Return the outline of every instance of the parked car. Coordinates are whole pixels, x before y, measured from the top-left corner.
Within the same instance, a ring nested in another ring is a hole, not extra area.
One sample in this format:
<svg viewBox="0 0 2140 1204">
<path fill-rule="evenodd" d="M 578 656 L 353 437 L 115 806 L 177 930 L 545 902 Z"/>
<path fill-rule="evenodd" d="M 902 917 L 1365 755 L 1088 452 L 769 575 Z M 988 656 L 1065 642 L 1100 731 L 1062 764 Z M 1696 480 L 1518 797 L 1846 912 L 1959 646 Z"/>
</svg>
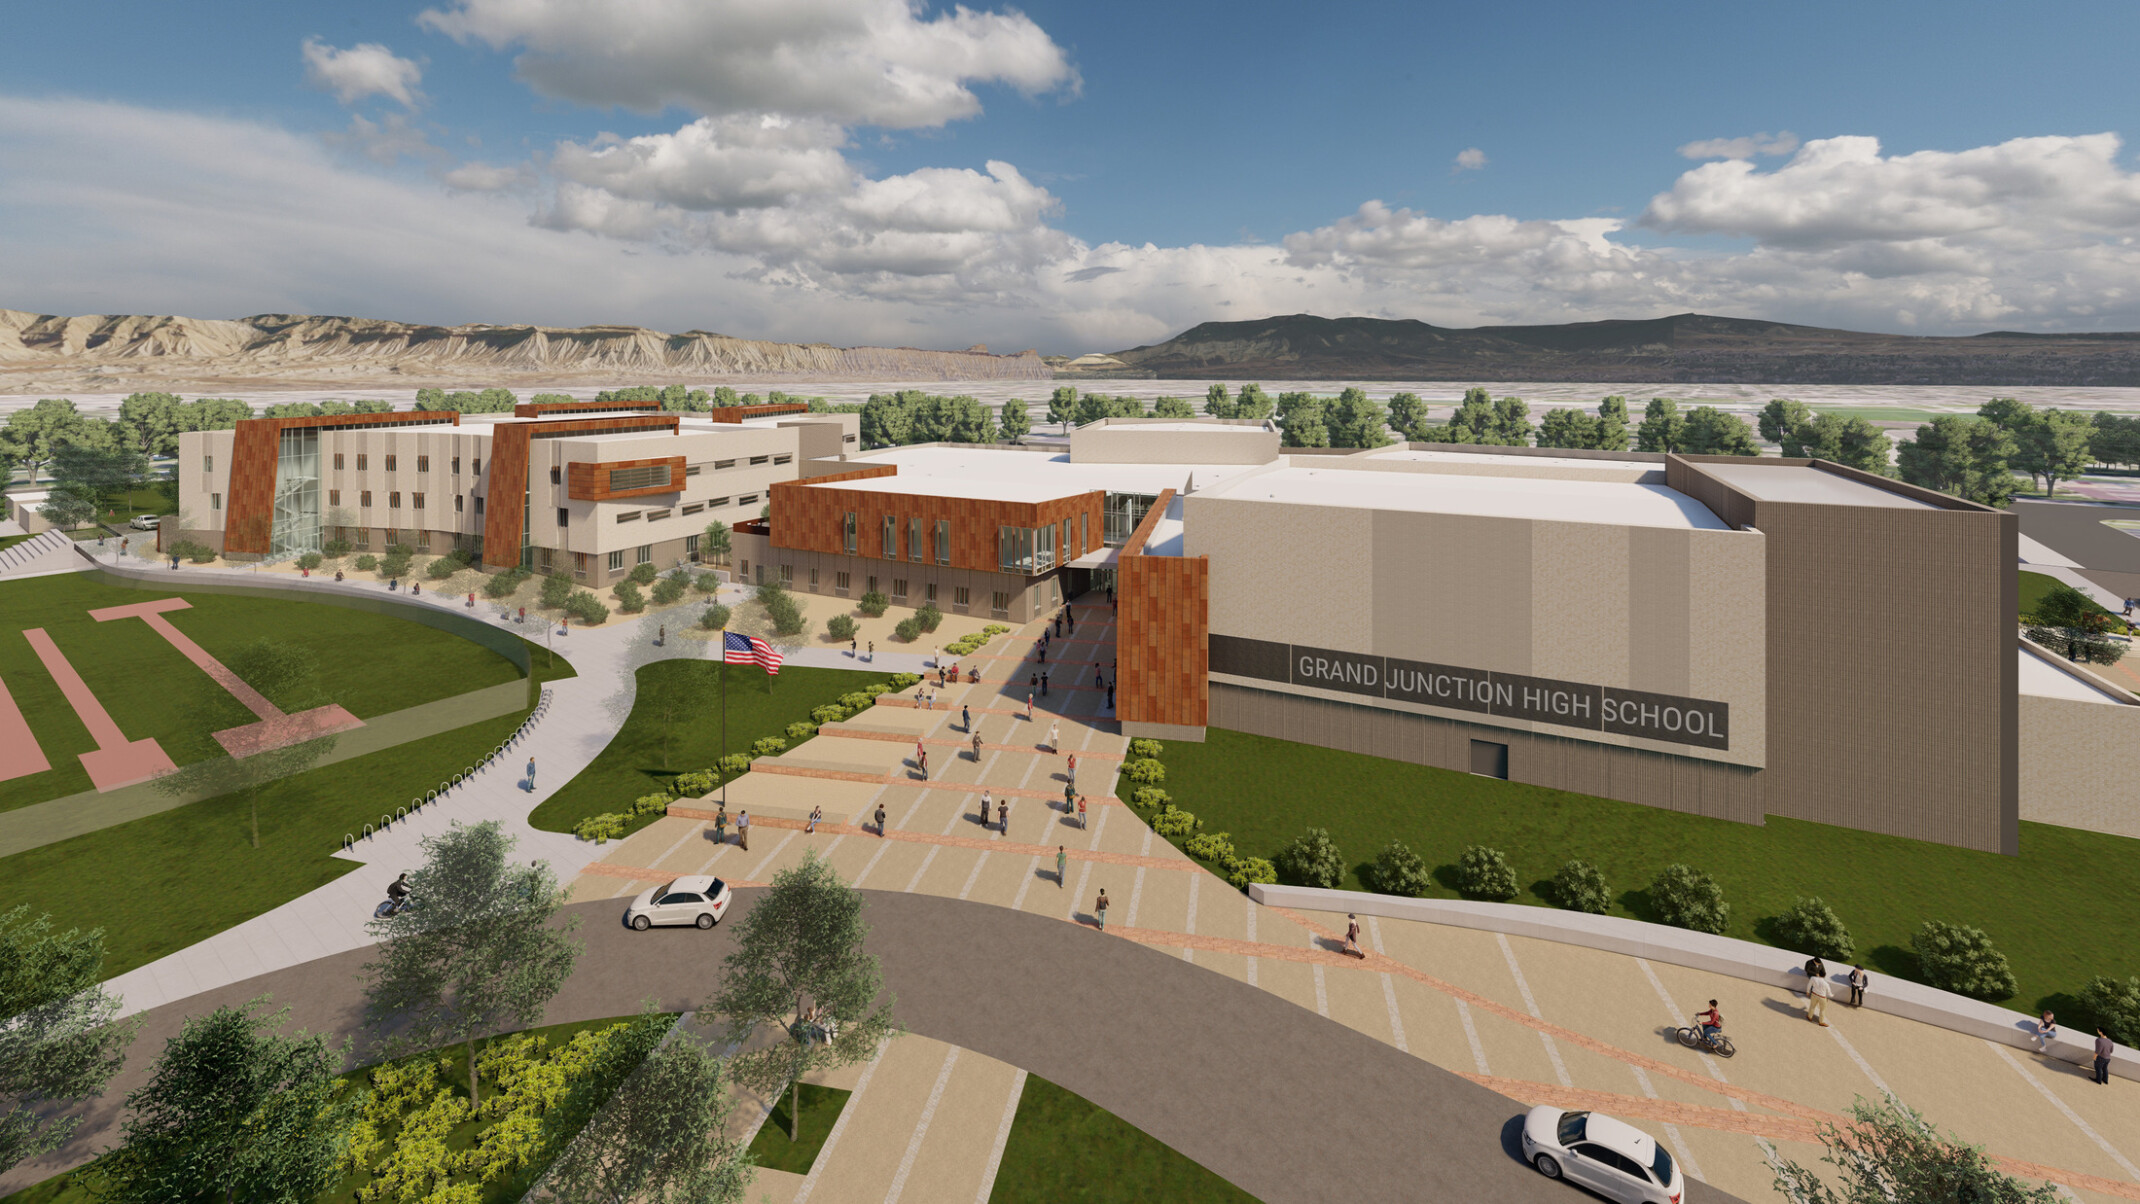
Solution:
<svg viewBox="0 0 2140 1204">
<path fill-rule="evenodd" d="M 718 878 L 707 876 L 686 876 L 638 895 L 626 911 L 625 922 L 632 928 L 642 932 L 655 925 L 695 925 L 702 929 L 710 929 L 723 917 L 731 902 L 732 893 L 727 884 Z"/>
<path fill-rule="evenodd" d="M 134 530 L 147 531 L 156 530 L 161 520 L 161 516 L 151 515 L 136 515 L 130 522 L 129 526 Z"/>
<path fill-rule="evenodd" d="M 1570 1111 L 1543 1105 L 1532 1108 L 1525 1118 L 1522 1136 L 1524 1155 L 1540 1173 L 1550 1178 L 1563 1178 L 1623 1204 L 1682 1204 L 1684 1187 L 1681 1172 L 1668 1151 L 1652 1137 L 1619 1120 L 1596 1112 Z"/>
</svg>

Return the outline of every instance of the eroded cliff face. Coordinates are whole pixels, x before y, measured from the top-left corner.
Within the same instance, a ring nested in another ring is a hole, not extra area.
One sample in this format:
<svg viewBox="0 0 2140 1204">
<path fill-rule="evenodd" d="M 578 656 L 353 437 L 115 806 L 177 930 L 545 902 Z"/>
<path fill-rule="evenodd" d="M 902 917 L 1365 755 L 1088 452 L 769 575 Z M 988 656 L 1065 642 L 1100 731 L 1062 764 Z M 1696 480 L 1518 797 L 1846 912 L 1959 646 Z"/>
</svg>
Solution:
<svg viewBox="0 0 2140 1204">
<path fill-rule="evenodd" d="M 630 326 L 423 326 L 378 319 L 273 314 L 226 321 L 162 315 L 48 315 L 0 309 L 0 391 L 212 388 L 218 385 L 512 384 L 597 378 L 617 384 L 691 382 L 724 377 L 795 380 L 866 379 L 904 380 L 1047 379 L 1051 372 L 1036 352 L 997 356 L 981 350 L 953 351 L 782 343 L 736 338 L 698 330 L 672 334 Z"/>
</svg>

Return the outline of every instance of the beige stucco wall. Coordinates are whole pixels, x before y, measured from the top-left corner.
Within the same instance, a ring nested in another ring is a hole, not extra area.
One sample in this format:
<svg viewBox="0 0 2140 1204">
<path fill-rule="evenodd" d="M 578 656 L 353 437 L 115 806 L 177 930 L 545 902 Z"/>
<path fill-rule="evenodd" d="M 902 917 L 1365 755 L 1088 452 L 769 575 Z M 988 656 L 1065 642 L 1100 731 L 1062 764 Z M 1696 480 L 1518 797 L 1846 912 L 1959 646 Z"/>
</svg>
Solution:
<svg viewBox="0 0 2140 1204">
<path fill-rule="evenodd" d="M 1073 463 L 1243 464 L 1267 464 L 1279 456 L 1281 435 L 1275 428 L 1265 429 L 1269 424 L 1209 424 L 1207 429 L 1190 431 L 1156 428 L 1185 421 L 1177 419 L 1110 419 L 1076 428 L 1070 434 L 1070 458 Z"/>
<path fill-rule="evenodd" d="M 2140 707 L 2021 694 L 2019 701 L 2020 819 L 2140 838 L 2140 760 L 2132 752 L 2140 743 Z"/>
<path fill-rule="evenodd" d="M 1748 766 L 1766 764 L 1766 591 L 1764 537 L 1756 531 L 1674 529 L 1281 504 L 1192 494 L 1185 499 L 1185 554 L 1210 556 L 1210 631 L 1218 634 L 1720 701 L 1730 707 L 1730 749 L 1720 750 L 1392 701 L 1376 702 L 1392 709 Z M 1361 696 L 1294 686 L 1278 688 L 1358 705 Z"/>
</svg>

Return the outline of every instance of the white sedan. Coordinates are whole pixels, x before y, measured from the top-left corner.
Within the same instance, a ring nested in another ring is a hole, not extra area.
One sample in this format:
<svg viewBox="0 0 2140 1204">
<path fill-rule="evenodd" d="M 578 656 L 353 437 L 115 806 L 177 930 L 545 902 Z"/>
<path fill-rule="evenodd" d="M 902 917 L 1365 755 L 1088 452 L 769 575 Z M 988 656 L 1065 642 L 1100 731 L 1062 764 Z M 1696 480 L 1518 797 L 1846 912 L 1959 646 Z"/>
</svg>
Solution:
<svg viewBox="0 0 2140 1204">
<path fill-rule="evenodd" d="M 711 876 L 686 876 L 638 895 L 626 911 L 625 922 L 635 930 L 644 931 L 655 925 L 695 925 L 702 929 L 710 929 L 723 917 L 731 902 L 732 893 L 726 882 Z"/>
<path fill-rule="evenodd" d="M 1522 1136 L 1524 1155 L 1541 1174 L 1574 1182 L 1607 1198 L 1627 1204 L 1682 1204 L 1684 1187 L 1681 1173 L 1671 1155 L 1652 1137 L 1619 1120 L 1594 1112 L 1570 1111 L 1544 1105 L 1532 1108 L 1525 1118 Z"/>
</svg>

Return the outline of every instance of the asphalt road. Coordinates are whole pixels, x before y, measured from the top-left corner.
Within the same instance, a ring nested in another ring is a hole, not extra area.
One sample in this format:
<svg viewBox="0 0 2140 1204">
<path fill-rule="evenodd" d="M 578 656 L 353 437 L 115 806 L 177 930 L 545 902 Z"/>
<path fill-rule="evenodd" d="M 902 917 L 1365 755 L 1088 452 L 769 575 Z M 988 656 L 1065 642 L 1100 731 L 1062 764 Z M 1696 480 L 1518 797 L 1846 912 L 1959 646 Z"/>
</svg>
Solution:
<svg viewBox="0 0 2140 1204">
<path fill-rule="evenodd" d="M 1027 1069 L 1090 1099 L 1270 1204 L 1415 1200 L 1566 1204 L 1591 1197 L 1537 1175 L 1512 1152 L 1510 1120 L 1523 1111 L 1515 1102 L 1262 990 L 1150 948 L 1067 923 L 1009 909 L 920 894 L 866 891 L 871 950 L 880 957 L 897 1016 L 909 1030 Z M 649 998 L 669 1010 L 693 1008 L 712 991 L 731 925 L 761 892 L 744 889 L 729 920 L 717 929 L 625 930 L 618 900 L 577 904 L 587 950 L 543 1020 L 556 1023 L 628 1014 Z M 150 1011 L 124 1069 L 65 1150 L 0 1178 L 2 1193 L 82 1164 L 115 1139 L 120 1099 L 147 1078 L 150 1063 L 186 1017 L 262 996 L 289 1008 L 292 1026 L 359 1037 L 366 949 L 293 967 Z M 1734 1200 L 1704 1187 L 1701 1200 Z"/>
<path fill-rule="evenodd" d="M 2019 519 L 2021 533 L 2049 547 L 2085 568 L 2124 574 L 2140 574 L 2140 538 L 2103 525 L 2105 518 L 2140 522 L 2140 508 L 2076 503 L 2016 501 L 2011 507 Z"/>
</svg>

